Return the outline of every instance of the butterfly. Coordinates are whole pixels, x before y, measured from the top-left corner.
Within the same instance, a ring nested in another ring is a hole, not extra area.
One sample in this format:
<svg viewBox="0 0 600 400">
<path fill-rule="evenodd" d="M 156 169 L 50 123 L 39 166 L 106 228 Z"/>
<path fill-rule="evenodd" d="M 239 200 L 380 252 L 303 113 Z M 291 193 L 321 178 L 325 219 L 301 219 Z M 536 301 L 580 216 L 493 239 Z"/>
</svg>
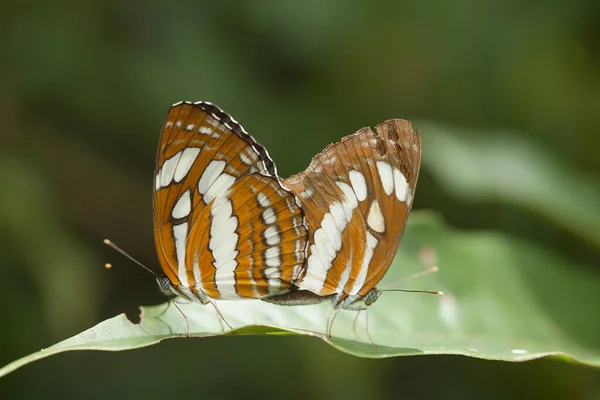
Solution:
<svg viewBox="0 0 600 400">
<path fill-rule="evenodd" d="M 212 300 L 254 298 L 282 305 L 311 304 L 331 299 L 334 309 L 359 309 L 376 301 L 380 293 L 375 287 L 388 270 L 397 250 L 412 206 L 421 160 L 421 138 L 408 120 L 391 119 L 372 128 L 364 128 L 325 149 L 314 157 L 307 170 L 286 179 L 279 178 L 275 164 L 266 150 L 229 115 L 210 102 L 179 102 L 170 108 L 163 126 L 158 148 L 153 190 L 154 234 L 157 253 L 165 277 L 158 280 L 163 292 L 206 304 Z"/>
<path fill-rule="evenodd" d="M 421 161 L 421 137 L 408 120 L 393 119 L 377 125 L 374 132 L 369 128 L 364 128 L 328 147 L 314 158 L 306 170 L 285 180 L 284 184 L 294 193 L 299 195 L 308 227 L 309 243 L 305 268 L 291 289 L 265 300 L 284 305 L 312 304 L 331 299 L 334 309 L 360 310 L 374 303 L 381 293 L 376 287 L 389 268 L 399 246 L 413 202 Z"/>
<path fill-rule="evenodd" d="M 304 268 L 308 243 L 308 228 L 299 198 L 284 185 L 266 149 L 252 138 L 236 121 L 213 104 L 206 102 L 182 102 L 171 106 L 164 123 L 158 149 L 153 196 L 155 246 L 165 277 L 158 281 L 162 291 L 205 304 L 215 299 L 261 298 L 290 288 Z"/>
</svg>

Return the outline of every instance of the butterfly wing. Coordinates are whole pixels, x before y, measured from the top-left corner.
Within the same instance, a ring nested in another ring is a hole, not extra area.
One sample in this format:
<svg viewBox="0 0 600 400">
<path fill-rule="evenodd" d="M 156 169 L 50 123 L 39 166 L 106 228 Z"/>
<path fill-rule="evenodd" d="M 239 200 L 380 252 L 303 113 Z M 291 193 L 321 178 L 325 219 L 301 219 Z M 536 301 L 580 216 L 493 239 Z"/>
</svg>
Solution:
<svg viewBox="0 0 600 400">
<path fill-rule="evenodd" d="M 164 124 L 158 151 L 155 173 L 154 200 L 154 234 L 158 256 L 163 270 L 177 291 L 186 297 L 206 302 L 210 298 L 260 297 L 289 287 L 298 275 L 304 262 L 307 233 L 302 212 L 295 195 L 283 187 L 274 164 L 264 147 L 259 144 L 234 120 L 217 107 L 207 102 L 186 103 L 172 105 Z"/>
<path fill-rule="evenodd" d="M 386 121 L 376 127 L 376 134 L 369 128 L 364 128 L 335 144 L 329 146 L 314 158 L 307 170 L 286 180 L 284 184 L 300 197 L 310 233 L 306 267 L 297 283 L 299 289 L 308 290 L 321 296 L 336 294 L 347 296 L 363 297 L 380 281 L 392 262 L 406 224 L 417 182 L 421 157 L 420 135 L 412 127 L 409 121 L 395 119 Z"/>
</svg>

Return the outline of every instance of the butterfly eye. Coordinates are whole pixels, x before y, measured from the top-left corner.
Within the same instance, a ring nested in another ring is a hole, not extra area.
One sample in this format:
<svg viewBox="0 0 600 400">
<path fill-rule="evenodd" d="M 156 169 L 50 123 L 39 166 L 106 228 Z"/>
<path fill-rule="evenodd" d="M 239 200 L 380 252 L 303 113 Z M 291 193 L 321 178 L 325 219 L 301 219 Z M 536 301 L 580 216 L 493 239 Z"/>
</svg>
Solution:
<svg viewBox="0 0 600 400">
<path fill-rule="evenodd" d="M 162 277 L 157 277 L 156 279 L 159 289 L 163 295 L 168 296 L 166 297 L 171 297 L 176 294 L 173 290 L 173 288 L 171 282 L 168 277 L 164 276 Z"/>
<path fill-rule="evenodd" d="M 371 305 L 378 299 L 381 294 L 382 293 L 375 288 L 373 288 L 365 295 L 364 299 L 364 303 L 367 307 Z"/>
</svg>

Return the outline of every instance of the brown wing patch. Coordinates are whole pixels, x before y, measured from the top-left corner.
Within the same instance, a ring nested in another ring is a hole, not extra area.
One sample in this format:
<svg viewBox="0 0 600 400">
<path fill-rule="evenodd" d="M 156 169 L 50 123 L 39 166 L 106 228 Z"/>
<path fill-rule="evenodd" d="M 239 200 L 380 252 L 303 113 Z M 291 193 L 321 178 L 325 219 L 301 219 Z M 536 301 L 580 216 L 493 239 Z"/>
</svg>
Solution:
<svg viewBox="0 0 600 400">
<path fill-rule="evenodd" d="M 366 127 L 328 147 L 314 158 L 306 171 L 284 181 L 301 200 L 310 232 L 307 265 L 298 284 L 299 288 L 310 290 L 322 295 L 337 293 L 363 296 L 380 280 L 387 270 L 396 252 L 412 203 L 420 162 L 420 139 L 418 133 L 413 131 L 411 123 L 404 120 L 388 120 L 376 127 L 376 133 Z M 319 242 L 323 237 L 325 245 Z M 302 196 L 309 192 L 311 196 Z"/>
<path fill-rule="evenodd" d="M 281 187 L 274 178 L 253 174 L 241 178 L 232 185 L 225 198 L 212 200 L 204 213 L 195 215 L 191 230 L 190 241 L 195 244 L 188 247 L 188 259 L 197 260 L 203 289 L 211 298 L 228 298 L 245 297 L 258 298 L 274 292 L 289 288 L 294 283 L 294 274 L 304 262 L 307 231 L 303 224 L 303 215 L 292 194 Z M 191 271 L 196 266 L 191 265 Z"/>
<path fill-rule="evenodd" d="M 251 187 L 275 191 L 285 204 L 291 203 L 297 207 L 292 216 L 283 213 L 283 227 L 290 222 L 301 226 L 297 230 L 301 243 L 306 233 L 302 212 L 297 206 L 295 196 L 282 187 L 275 166 L 264 147 L 259 144 L 232 118 L 210 103 L 180 103 L 171 107 L 165 121 L 159 145 L 155 173 L 154 198 L 154 229 L 157 252 L 163 270 L 175 287 L 184 292 L 189 290 L 195 297 L 258 297 L 264 295 L 269 277 L 264 274 L 264 260 L 257 257 L 258 245 L 252 252 L 245 247 L 238 249 L 236 245 L 248 245 L 247 237 L 260 233 L 264 226 L 259 223 L 260 216 L 248 208 L 252 197 Z M 251 263 L 253 267 L 247 282 L 256 281 L 257 285 L 242 283 L 236 287 L 236 278 L 246 279 L 240 271 Z M 304 263 L 304 247 L 301 255 L 294 253 L 296 265 Z M 292 274 L 287 268 L 281 275 L 288 283 Z M 286 267 L 290 264 L 289 256 L 281 255 Z M 243 260 L 236 260 L 243 250 L 248 254 Z M 274 256 L 274 251 L 270 250 L 265 256 Z"/>
</svg>

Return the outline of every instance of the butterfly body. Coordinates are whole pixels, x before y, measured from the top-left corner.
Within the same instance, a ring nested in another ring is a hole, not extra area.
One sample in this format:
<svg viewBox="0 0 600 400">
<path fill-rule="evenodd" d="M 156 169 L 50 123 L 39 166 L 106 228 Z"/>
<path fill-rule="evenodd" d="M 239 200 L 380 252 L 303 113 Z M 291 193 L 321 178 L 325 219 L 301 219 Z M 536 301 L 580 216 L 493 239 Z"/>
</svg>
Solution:
<svg viewBox="0 0 600 400">
<path fill-rule="evenodd" d="M 419 170 L 421 152 L 420 137 L 407 120 L 387 120 L 372 130 L 366 127 L 330 146 L 315 157 L 305 171 L 284 180 L 278 176 L 276 167 L 265 148 L 259 144 L 231 117 L 209 102 L 175 104 L 168 113 L 161 136 L 155 173 L 154 202 L 154 226 L 156 246 L 162 268 L 168 279 L 160 282 L 162 288 L 187 299 L 204 303 L 217 299 L 255 298 L 282 305 L 311 304 L 329 300 L 336 309 L 358 309 L 375 301 L 379 294 L 375 287 L 389 268 L 397 249 L 411 208 Z"/>
<path fill-rule="evenodd" d="M 381 293 L 374 287 L 364 296 L 339 293 L 327 295 L 321 295 L 304 289 L 294 288 L 269 296 L 264 296 L 261 300 L 275 304 L 289 306 L 318 304 L 326 301 L 330 301 L 334 309 L 362 310 L 374 303 Z"/>
</svg>

